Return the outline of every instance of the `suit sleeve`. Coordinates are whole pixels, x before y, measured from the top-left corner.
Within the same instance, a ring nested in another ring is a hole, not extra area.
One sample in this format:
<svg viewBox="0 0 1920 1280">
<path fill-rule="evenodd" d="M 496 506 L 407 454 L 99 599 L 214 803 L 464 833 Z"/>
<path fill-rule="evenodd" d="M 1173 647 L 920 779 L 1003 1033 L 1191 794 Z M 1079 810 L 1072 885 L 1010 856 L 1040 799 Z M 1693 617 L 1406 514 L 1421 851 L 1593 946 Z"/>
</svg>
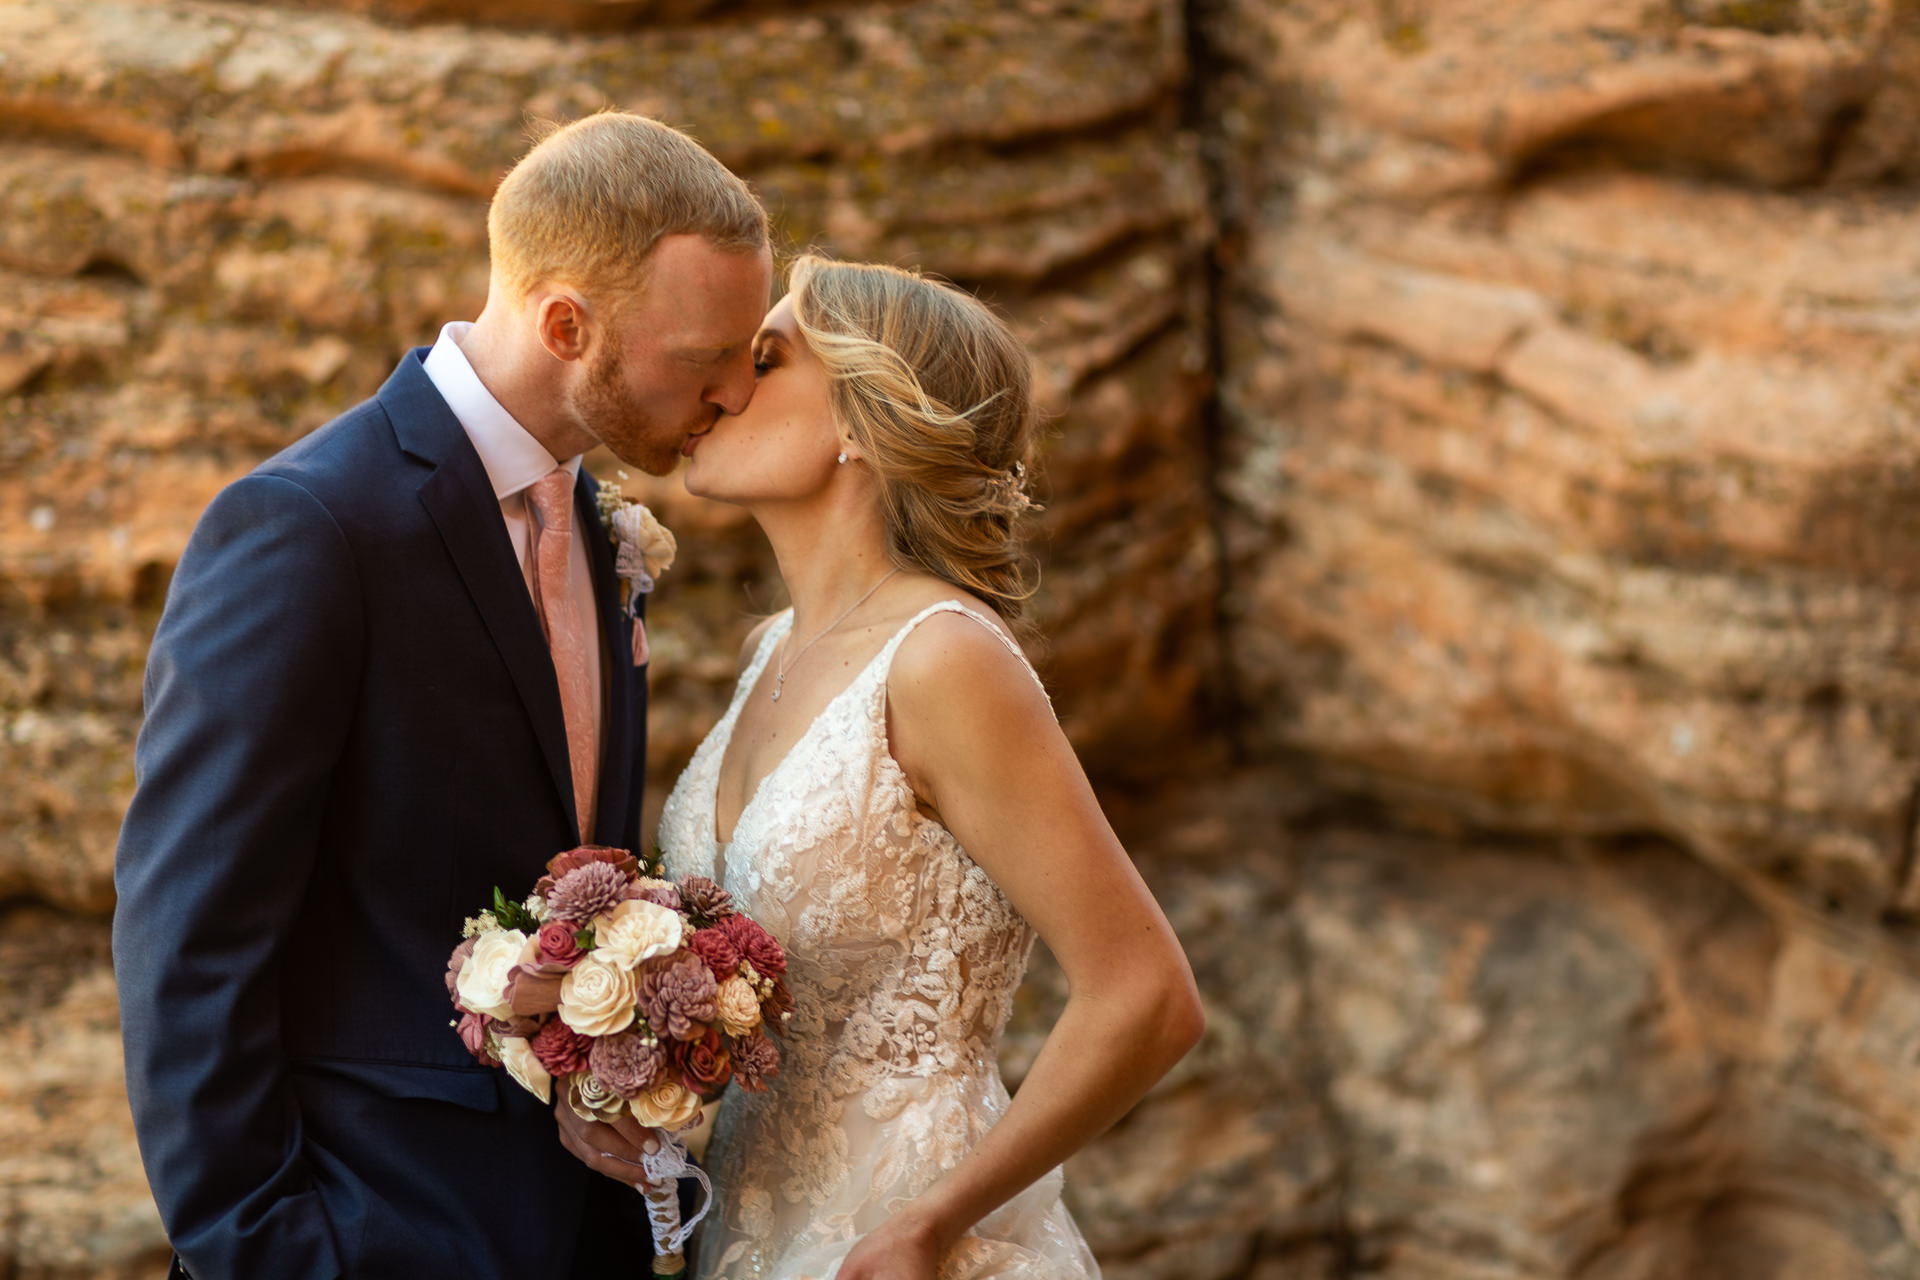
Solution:
<svg viewBox="0 0 1920 1280">
<path fill-rule="evenodd" d="M 341 1272 L 333 1235 L 302 1147 L 302 1126 L 282 1050 L 278 963 L 312 872 L 331 775 L 345 743 L 362 664 L 363 601 L 350 547 L 329 512 L 305 488 L 285 478 L 255 474 L 225 489 L 202 516 L 178 566 L 147 664 L 145 720 L 136 746 L 136 790 L 117 847 L 113 947 L 130 1099 L 145 1168 L 170 1239 L 196 1280 L 268 1276 L 324 1280 Z"/>
</svg>

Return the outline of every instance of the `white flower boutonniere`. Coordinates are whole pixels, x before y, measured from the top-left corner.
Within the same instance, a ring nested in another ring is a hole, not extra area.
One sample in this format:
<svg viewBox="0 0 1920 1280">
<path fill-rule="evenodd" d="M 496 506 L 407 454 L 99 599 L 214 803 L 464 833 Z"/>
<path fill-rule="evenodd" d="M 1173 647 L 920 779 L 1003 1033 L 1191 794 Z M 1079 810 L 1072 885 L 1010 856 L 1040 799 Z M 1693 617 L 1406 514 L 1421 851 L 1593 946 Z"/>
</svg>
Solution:
<svg viewBox="0 0 1920 1280">
<path fill-rule="evenodd" d="M 597 504 L 603 525 L 616 549 L 615 570 L 621 581 L 621 604 L 634 627 L 633 649 L 635 666 L 647 662 L 648 649 L 643 622 L 639 617 L 640 597 L 654 589 L 657 577 L 671 567 L 678 547 L 674 536 L 643 503 L 626 499 L 618 482 L 602 482 L 597 491 Z M 615 474 L 624 482 L 627 473 L 620 471 Z"/>
</svg>

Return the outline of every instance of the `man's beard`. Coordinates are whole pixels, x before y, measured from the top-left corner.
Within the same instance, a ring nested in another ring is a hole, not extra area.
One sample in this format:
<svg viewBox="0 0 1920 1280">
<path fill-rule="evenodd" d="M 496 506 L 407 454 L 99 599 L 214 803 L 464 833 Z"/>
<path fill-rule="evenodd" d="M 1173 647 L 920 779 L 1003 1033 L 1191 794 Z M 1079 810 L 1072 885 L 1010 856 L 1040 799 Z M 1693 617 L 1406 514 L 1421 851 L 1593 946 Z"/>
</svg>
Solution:
<svg viewBox="0 0 1920 1280">
<path fill-rule="evenodd" d="M 619 356 L 610 342 L 590 361 L 585 385 L 576 395 L 572 409 L 584 426 L 622 461 L 656 477 L 670 474 L 680 461 L 680 451 L 687 437 L 710 427 L 719 414 L 716 406 L 703 404 L 701 414 L 676 428 L 665 428 L 627 395 L 619 380 Z"/>
</svg>

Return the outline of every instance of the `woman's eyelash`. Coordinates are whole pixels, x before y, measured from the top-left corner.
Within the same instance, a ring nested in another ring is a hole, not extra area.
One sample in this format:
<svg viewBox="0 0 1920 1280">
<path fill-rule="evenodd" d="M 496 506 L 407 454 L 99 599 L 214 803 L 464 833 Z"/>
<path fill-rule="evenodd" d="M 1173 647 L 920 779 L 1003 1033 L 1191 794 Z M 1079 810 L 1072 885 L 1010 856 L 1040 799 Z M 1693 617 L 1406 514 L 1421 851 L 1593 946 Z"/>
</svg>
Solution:
<svg viewBox="0 0 1920 1280">
<path fill-rule="evenodd" d="M 763 375 L 773 367 L 773 363 L 769 360 L 763 358 L 755 361 L 753 367 L 756 377 Z"/>
</svg>

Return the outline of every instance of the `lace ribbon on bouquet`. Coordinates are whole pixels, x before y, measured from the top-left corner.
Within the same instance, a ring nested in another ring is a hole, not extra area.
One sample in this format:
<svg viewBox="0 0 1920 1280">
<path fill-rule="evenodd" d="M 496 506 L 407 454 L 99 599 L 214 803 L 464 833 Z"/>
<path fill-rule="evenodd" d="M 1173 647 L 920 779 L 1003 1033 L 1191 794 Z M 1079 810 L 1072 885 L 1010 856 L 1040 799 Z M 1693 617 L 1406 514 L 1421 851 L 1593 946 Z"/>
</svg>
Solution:
<svg viewBox="0 0 1920 1280">
<path fill-rule="evenodd" d="M 656 1129 L 660 1142 L 655 1152 L 643 1153 L 642 1165 L 647 1179 L 637 1188 L 646 1200 L 656 1253 L 655 1274 L 660 1275 L 679 1275 L 684 1269 L 685 1263 L 681 1251 L 688 1237 L 706 1215 L 712 1204 L 712 1184 L 706 1172 L 691 1160 L 689 1151 L 677 1133 Z M 702 1190 L 696 1211 L 683 1223 L 680 1218 L 677 1180 L 683 1177 L 692 1177 Z"/>
</svg>

